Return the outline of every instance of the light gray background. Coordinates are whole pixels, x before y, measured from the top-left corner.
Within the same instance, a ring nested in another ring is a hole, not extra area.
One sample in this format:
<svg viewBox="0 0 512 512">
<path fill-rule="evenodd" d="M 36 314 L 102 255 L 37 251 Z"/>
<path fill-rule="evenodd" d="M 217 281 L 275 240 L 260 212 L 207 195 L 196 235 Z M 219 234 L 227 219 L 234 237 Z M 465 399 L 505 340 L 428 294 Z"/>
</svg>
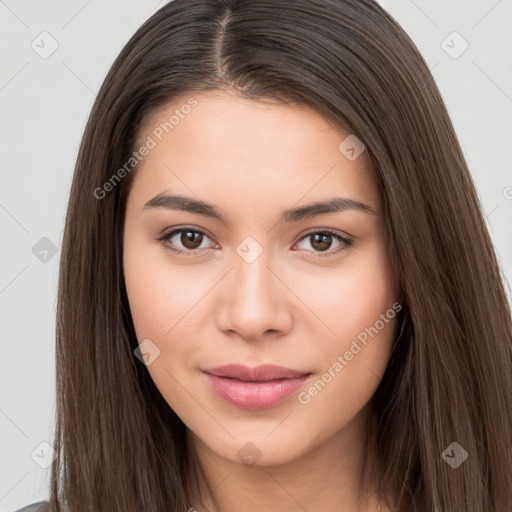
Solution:
<svg viewBox="0 0 512 512">
<path fill-rule="evenodd" d="M 10 512 L 31 502 L 47 498 L 49 470 L 39 466 L 35 461 L 46 462 L 51 453 L 43 442 L 52 442 L 55 400 L 54 355 L 55 310 L 58 268 L 65 210 L 79 143 L 94 97 L 115 57 L 136 29 L 165 2 L 134 0 L 55 0 L 42 2 L 22 0 L 0 0 L 0 128 L 1 154 L 0 223 L 2 238 L 0 273 L 0 330 L 2 353 L 0 362 L 0 512 Z M 504 274 L 511 282 L 512 270 L 512 58 L 512 0 L 382 0 L 382 4 L 405 29 L 420 49 L 433 73 L 447 105 L 477 187 Z M 31 46 L 34 40 L 40 52 L 51 49 L 49 36 L 39 36 L 45 30 L 59 45 L 54 53 L 44 60 Z M 449 35 L 456 30 L 470 46 L 455 60 L 442 47 L 450 46 L 452 53 L 460 49 L 462 41 Z M 58 249 L 55 255 L 43 252 L 49 245 L 44 236 Z"/>
</svg>

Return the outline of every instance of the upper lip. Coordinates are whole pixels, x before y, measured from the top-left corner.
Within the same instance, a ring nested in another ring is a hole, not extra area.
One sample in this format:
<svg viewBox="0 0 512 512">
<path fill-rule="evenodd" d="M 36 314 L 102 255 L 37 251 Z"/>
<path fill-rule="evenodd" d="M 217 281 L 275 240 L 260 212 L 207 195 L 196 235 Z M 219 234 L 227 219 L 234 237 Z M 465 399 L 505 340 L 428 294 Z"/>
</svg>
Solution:
<svg viewBox="0 0 512 512">
<path fill-rule="evenodd" d="M 288 378 L 294 378 L 306 375 L 311 373 L 270 364 L 263 364 L 252 368 L 239 364 L 228 364 L 212 368 L 204 369 L 203 372 L 216 376 L 230 378 L 234 378 L 246 381 L 264 381 Z"/>
</svg>

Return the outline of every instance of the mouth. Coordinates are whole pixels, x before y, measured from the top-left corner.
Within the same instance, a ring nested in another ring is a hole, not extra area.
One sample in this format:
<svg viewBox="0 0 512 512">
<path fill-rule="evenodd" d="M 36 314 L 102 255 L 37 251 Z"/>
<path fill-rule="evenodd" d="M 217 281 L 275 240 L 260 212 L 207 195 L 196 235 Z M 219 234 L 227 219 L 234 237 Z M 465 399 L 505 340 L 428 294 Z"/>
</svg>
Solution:
<svg viewBox="0 0 512 512">
<path fill-rule="evenodd" d="M 252 368 L 236 364 L 231 364 L 214 368 L 203 370 L 209 384 L 214 391 L 226 402 L 239 408 L 256 410 L 270 408 L 283 401 L 301 387 L 306 380 L 310 377 L 313 373 L 272 365 L 262 365 Z"/>
</svg>

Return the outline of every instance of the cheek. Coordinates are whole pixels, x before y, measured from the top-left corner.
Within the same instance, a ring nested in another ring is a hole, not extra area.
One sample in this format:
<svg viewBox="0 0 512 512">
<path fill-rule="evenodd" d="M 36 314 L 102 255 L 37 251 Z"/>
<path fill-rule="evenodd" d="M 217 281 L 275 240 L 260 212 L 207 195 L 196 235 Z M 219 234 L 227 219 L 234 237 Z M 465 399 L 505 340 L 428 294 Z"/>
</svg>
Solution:
<svg viewBox="0 0 512 512">
<path fill-rule="evenodd" d="M 314 310 L 330 329 L 332 336 L 328 336 L 329 347 L 333 350 L 338 349 L 349 340 L 354 339 L 377 322 L 382 314 L 391 308 L 397 297 L 394 272 L 383 246 L 379 246 L 360 254 L 340 267 L 337 272 L 330 269 L 330 273 L 321 280 L 316 279 L 316 288 L 318 292 L 309 296 L 309 302 Z M 380 322 L 378 326 L 384 330 Z"/>
<path fill-rule="evenodd" d="M 191 406 L 190 390 L 182 385 L 188 380 L 189 362 L 200 349 L 199 341 L 189 333 L 198 332 L 193 324 L 201 310 L 199 299 L 207 293 L 198 287 L 198 283 L 192 282 L 193 265 L 177 269 L 168 263 L 164 249 L 145 243 L 137 243 L 128 236 L 125 240 L 123 265 L 126 288 L 132 319 L 139 344 L 148 339 L 152 342 L 151 349 L 155 355 L 154 344 L 158 349 L 158 354 L 147 367 L 149 374 L 162 395 L 173 410 L 180 411 L 180 417 L 187 422 L 189 418 L 201 413 Z"/>
<path fill-rule="evenodd" d="M 169 307 L 173 304 L 166 304 L 172 295 L 166 292 L 165 277 L 162 271 L 133 251 L 128 246 L 125 252 L 124 265 L 126 289 L 132 318 L 139 343 L 144 338 L 154 338 L 159 336 L 167 323 L 170 329 Z"/>
<path fill-rule="evenodd" d="M 325 322 L 337 333 L 323 340 L 318 358 L 323 362 L 314 380 L 297 397 L 300 407 L 296 420 L 303 419 L 310 432 L 322 431 L 323 438 L 328 438 L 350 423 L 371 399 L 381 381 L 389 361 L 397 315 L 401 307 L 396 301 L 394 274 L 387 259 L 380 252 L 376 252 L 363 263 L 362 259 L 337 281 L 332 282 L 323 302 L 317 302 L 318 311 L 323 311 Z"/>
<path fill-rule="evenodd" d="M 331 280 L 320 298 L 317 297 L 314 308 L 329 327 L 332 335 L 327 336 L 321 346 L 323 366 L 320 372 L 320 382 L 316 388 L 320 391 L 329 386 L 329 391 L 325 392 L 324 399 L 343 400 L 353 404 L 356 408 L 369 399 L 378 385 L 385 371 L 390 356 L 396 319 L 401 306 L 396 303 L 397 295 L 394 272 L 382 245 L 378 250 L 370 252 L 339 274 L 339 278 Z"/>
<path fill-rule="evenodd" d="M 186 316 L 201 295 L 201 289 L 205 283 L 201 283 L 193 280 L 193 266 L 185 266 L 172 269 L 164 249 L 155 244 L 144 242 L 136 244 L 134 239 L 127 237 L 124 248 L 124 274 L 128 299 L 136 333 L 139 341 L 144 338 L 153 338 L 163 340 L 171 337 L 171 333 L 180 322 L 187 321 L 190 317 Z"/>
<path fill-rule="evenodd" d="M 200 336 L 206 322 L 211 321 L 211 303 L 209 294 L 221 276 L 217 272 L 198 269 L 198 265 L 190 264 L 177 265 L 172 263 L 164 248 L 152 243 L 143 242 L 137 243 L 128 236 L 125 241 L 124 254 L 124 274 L 130 310 L 138 342 L 149 339 L 159 348 L 159 357 L 147 368 L 157 384 L 162 380 L 167 388 L 170 384 L 167 372 L 180 378 L 197 366 L 197 356 L 204 348 L 204 336 Z"/>
</svg>

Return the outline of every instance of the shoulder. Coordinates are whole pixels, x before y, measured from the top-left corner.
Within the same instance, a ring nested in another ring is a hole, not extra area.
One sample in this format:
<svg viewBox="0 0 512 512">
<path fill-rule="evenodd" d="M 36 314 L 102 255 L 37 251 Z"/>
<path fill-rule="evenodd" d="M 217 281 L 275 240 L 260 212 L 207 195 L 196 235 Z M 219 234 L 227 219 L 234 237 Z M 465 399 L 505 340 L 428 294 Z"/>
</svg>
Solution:
<svg viewBox="0 0 512 512">
<path fill-rule="evenodd" d="M 13 512 L 48 512 L 49 510 L 49 503 L 46 501 L 41 501 L 24 507 Z"/>
</svg>

